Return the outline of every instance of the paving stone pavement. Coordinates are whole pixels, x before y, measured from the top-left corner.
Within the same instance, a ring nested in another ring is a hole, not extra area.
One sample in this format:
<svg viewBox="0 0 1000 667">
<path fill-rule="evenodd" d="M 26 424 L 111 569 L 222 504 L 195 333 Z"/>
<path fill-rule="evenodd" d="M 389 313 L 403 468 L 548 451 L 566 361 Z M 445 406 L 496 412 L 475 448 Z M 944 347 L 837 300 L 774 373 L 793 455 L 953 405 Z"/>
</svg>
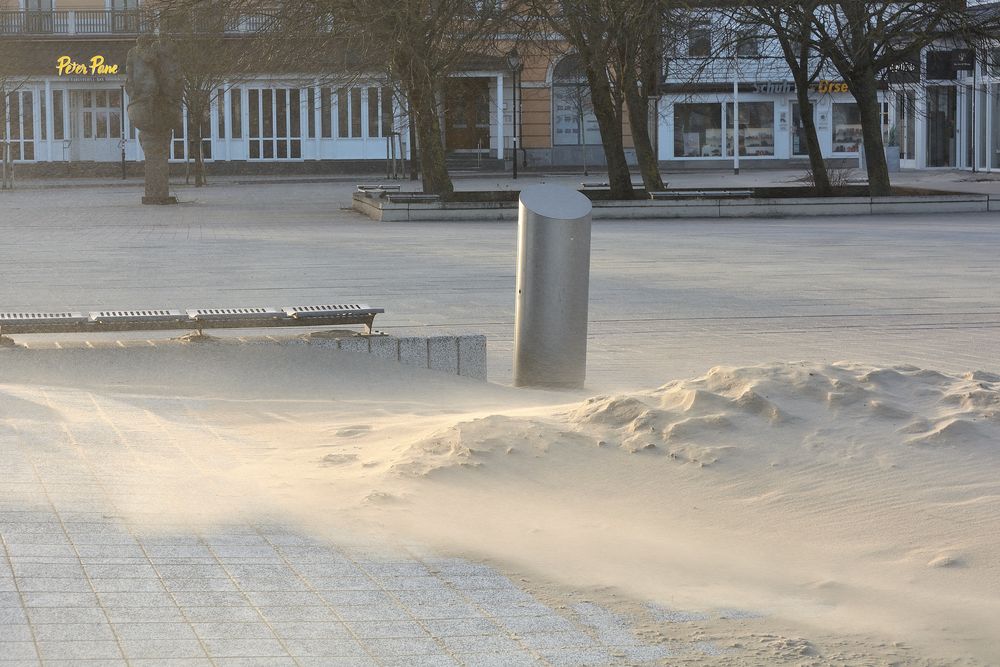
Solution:
<svg viewBox="0 0 1000 667">
<path fill-rule="evenodd" d="M 467 665 L 472 666 L 648 664 L 668 657 L 677 650 L 640 641 L 627 619 L 593 604 L 578 606 L 568 617 L 533 597 L 490 566 L 438 554 L 418 545 L 346 535 L 323 541 L 270 519 L 168 522 L 152 508 L 169 505 L 171 483 L 183 485 L 216 500 L 240 496 L 240 490 L 218 487 L 209 467 L 231 465 L 216 451 L 200 456 L 197 447 L 129 428 L 143 419 L 142 407 L 112 415 L 100 397 L 50 389 L 45 394 L 52 409 L 70 410 L 92 401 L 93 419 L 81 423 L 39 422 L 23 427 L 7 420 L 0 428 L 0 466 L 5 474 L 0 490 L 0 665 Z M 163 491 L 149 488 L 133 470 L 154 468 Z M 682 650 L 704 654 L 718 647 L 691 646 Z"/>
</svg>

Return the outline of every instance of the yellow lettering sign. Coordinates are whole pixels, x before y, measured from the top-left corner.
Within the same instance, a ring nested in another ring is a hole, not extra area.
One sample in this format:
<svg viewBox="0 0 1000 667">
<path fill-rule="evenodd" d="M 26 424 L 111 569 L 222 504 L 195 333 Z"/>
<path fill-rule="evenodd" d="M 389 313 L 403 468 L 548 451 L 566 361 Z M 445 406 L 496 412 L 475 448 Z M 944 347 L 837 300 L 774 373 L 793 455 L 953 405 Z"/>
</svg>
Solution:
<svg viewBox="0 0 1000 667">
<path fill-rule="evenodd" d="M 91 58 L 89 65 L 73 61 L 71 57 L 64 55 L 57 58 L 57 76 L 78 75 L 103 76 L 119 74 L 119 64 L 107 64 L 105 56 L 100 55 L 96 55 Z"/>
<path fill-rule="evenodd" d="M 822 80 L 817 84 L 816 89 L 819 94 L 824 94 L 845 93 L 849 92 L 849 87 L 847 83 L 843 82 L 837 82 L 825 80 Z"/>
</svg>

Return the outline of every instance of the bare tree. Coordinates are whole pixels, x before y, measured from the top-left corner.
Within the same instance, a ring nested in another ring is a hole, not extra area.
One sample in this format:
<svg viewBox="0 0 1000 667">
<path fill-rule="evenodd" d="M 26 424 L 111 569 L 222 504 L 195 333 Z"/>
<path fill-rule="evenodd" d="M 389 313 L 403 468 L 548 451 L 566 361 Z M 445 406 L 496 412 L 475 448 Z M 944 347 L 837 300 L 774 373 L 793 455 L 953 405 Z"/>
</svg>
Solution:
<svg viewBox="0 0 1000 667">
<path fill-rule="evenodd" d="M 892 68 L 918 58 L 923 49 L 939 39 L 963 34 L 968 24 L 965 3 L 952 0 L 914 1 L 827 0 L 816 4 L 813 25 L 813 38 L 819 51 L 827 57 L 849 87 L 857 103 L 860 114 L 870 193 L 874 196 L 885 196 L 891 194 L 891 184 L 885 155 L 878 93 L 880 77 Z"/>
<path fill-rule="evenodd" d="M 763 3 L 750 1 L 735 3 L 725 10 L 726 17 L 735 25 L 728 47 L 737 50 L 744 46 L 745 41 L 762 39 L 768 45 L 775 44 L 777 53 L 770 53 L 768 47 L 759 55 L 765 58 L 776 56 L 785 63 L 794 83 L 800 118 L 804 135 L 813 185 L 819 195 L 828 195 L 833 192 L 815 123 L 813 103 L 808 92 L 828 67 L 828 61 L 815 47 L 812 36 L 817 10 L 823 0 L 805 0 L 797 2 Z"/>
<path fill-rule="evenodd" d="M 298 64 L 362 76 L 380 76 L 398 84 L 405 96 L 410 110 L 410 123 L 418 147 L 424 191 L 448 198 L 455 190 L 446 166 L 442 126 L 443 92 L 450 76 L 471 60 L 492 59 L 497 62 L 502 56 L 500 41 L 509 33 L 510 19 L 519 9 L 512 3 L 475 0 L 289 0 L 283 6 L 281 16 L 282 32 L 286 37 L 285 50 Z M 319 22 L 328 27 L 319 31 L 313 29 Z"/>
<path fill-rule="evenodd" d="M 20 133 L 19 119 L 12 111 L 21 111 L 20 100 L 15 100 L 14 96 L 19 95 L 19 91 L 27 81 L 27 77 L 22 74 L 18 73 L 14 65 L 17 61 L 14 57 L 13 46 L 10 41 L 0 40 L 0 190 L 13 189 L 14 185 L 14 156 L 15 150 L 12 144 L 12 137 L 7 134 L 8 119 L 11 127 Z"/>
<path fill-rule="evenodd" d="M 554 52 L 568 48 L 577 54 L 588 83 L 593 110 L 600 130 L 612 196 L 618 198 L 630 198 L 634 196 L 630 172 L 625 153 L 624 127 L 627 118 L 638 165 L 647 191 L 664 189 L 650 130 L 651 106 L 658 95 L 665 39 L 668 34 L 665 29 L 673 3 L 668 0 L 530 0 L 531 15 L 541 17 L 541 24 L 534 27 L 535 42 L 551 44 Z M 561 38 L 564 42 L 549 40 L 551 34 Z"/>
<path fill-rule="evenodd" d="M 240 30 L 245 13 L 255 8 L 250 3 L 237 0 L 160 0 L 145 5 L 149 23 L 155 26 L 177 46 L 178 68 L 182 77 L 182 102 L 187 114 L 186 151 L 188 158 L 194 158 L 194 183 L 197 188 L 206 185 L 204 139 L 210 129 L 212 101 L 219 93 L 245 79 L 259 64 L 256 57 L 261 41 L 255 29 Z"/>
<path fill-rule="evenodd" d="M 668 24 L 672 22 L 672 5 L 665 0 L 633 0 L 629 2 L 611 2 L 611 6 L 621 15 L 620 28 L 614 36 L 613 67 L 622 86 L 637 161 L 647 193 L 664 189 L 657 157 L 650 133 L 650 110 L 658 96 L 665 47 L 671 33 L 667 31 Z"/>
</svg>

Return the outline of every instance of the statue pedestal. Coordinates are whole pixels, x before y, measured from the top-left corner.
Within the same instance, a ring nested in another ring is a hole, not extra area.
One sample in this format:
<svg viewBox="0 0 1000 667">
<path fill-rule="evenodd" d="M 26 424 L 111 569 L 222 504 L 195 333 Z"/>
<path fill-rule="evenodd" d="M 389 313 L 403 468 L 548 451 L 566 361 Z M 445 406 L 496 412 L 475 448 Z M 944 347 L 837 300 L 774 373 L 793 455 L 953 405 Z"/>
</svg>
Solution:
<svg viewBox="0 0 1000 667">
<path fill-rule="evenodd" d="M 140 144 L 145 155 L 144 173 L 145 177 L 145 194 L 142 199 L 142 205 L 168 205 L 177 203 L 176 198 L 169 195 L 169 149 L 171 138 L 170 134 L 152 134 L 148 132 L 140 132 L 139 136 Z"/>
</svg>

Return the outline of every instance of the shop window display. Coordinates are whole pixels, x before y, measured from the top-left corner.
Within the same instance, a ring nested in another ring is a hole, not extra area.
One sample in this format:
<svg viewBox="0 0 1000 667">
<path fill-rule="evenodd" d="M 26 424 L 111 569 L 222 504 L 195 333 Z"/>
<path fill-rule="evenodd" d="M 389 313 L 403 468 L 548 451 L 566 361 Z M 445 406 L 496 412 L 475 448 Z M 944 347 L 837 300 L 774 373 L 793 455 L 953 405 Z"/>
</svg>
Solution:
<svg viewBox="0 0 1000 667">
<path fill-rule="evenodd" d="M 859 110 L 856 103 L 834 103 L 832 115 L 833 125 L 833 153 L 858 153 L 863 140 L 862 128 Z"/>
<path fill-rule="evenodd" d="M 722 105 L 718 103 L 679 103 L 674 105 L 674 157 L 722 157 Z"/>
<path fill-rule="evenodd" d="M 774 102 L 740 102 L 739 107 L 739 154 L 743 157 L 773 157 L 775 152 L 774 142 Z M 726 142 L 727 146 L 726 156 L 730 158 L 733 154 L 733 132 L 731 121 L 734 111 L 734 105 L 729 102 L 726 106 L 727 114 Z"/>
</svg>

